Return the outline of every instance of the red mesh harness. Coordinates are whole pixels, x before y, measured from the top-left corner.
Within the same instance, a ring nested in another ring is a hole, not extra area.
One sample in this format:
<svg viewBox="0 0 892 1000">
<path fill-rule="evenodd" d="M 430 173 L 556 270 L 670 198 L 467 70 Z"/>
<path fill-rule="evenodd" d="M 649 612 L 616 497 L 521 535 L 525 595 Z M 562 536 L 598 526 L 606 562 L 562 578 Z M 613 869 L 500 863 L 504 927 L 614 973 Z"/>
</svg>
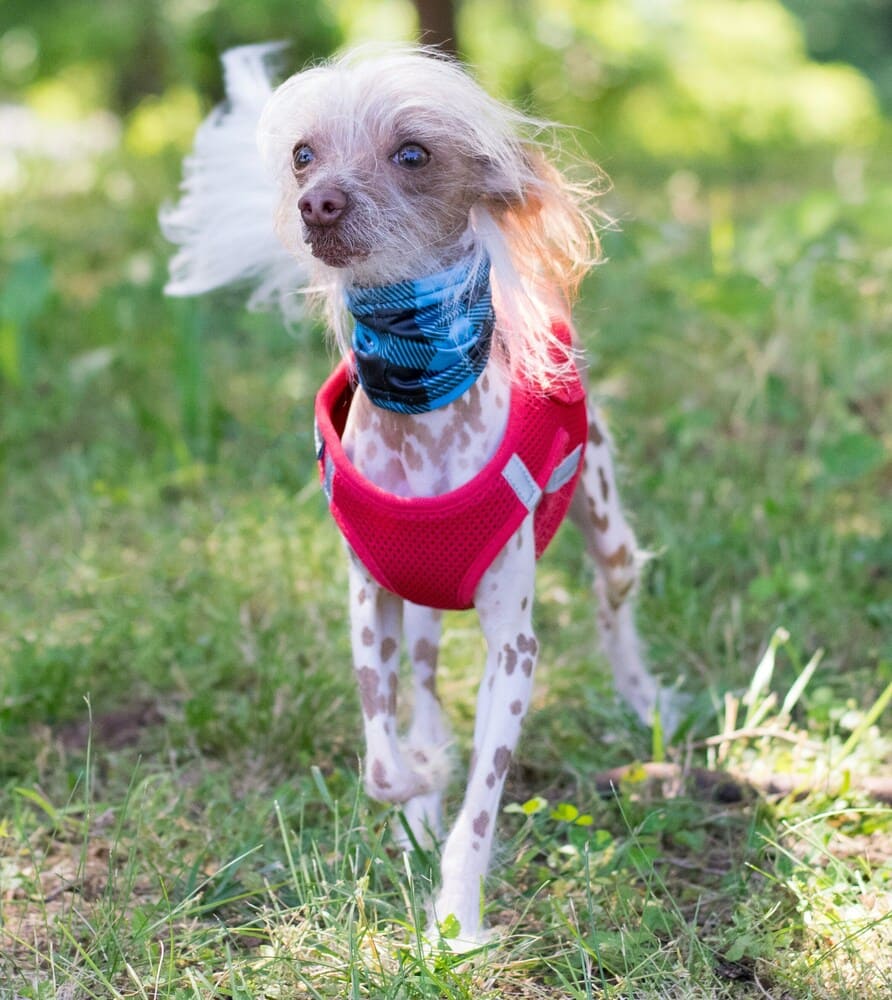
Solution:
<svg viewBox="0 0 892 1000">
<path fill-rule="evenodd" d="M 321 480 L 335 521 L 358 558 L 383 587 L 416 604 L 443 609 L 470 608 L 480 578 L 529 513 L 534 512 L 536 555 L 540 557 L 566 514 L 581 468 L 587 428 L 585 391 L 578 377 L 547 396 L 520 381 L 513 385 L 508 422 L 503 440 L 489 463 L 474 478 L 454 491 L 430 497 L 402 497 L 388 493 L 363 477 L 346 457 L 341 440 L 354 391 L 347 362 L 343 360 L 319 391 L 315 406 L 317 449 Z M 569 340 L 569 331 L 556 326 L 563 339 Z"/>
</svg>

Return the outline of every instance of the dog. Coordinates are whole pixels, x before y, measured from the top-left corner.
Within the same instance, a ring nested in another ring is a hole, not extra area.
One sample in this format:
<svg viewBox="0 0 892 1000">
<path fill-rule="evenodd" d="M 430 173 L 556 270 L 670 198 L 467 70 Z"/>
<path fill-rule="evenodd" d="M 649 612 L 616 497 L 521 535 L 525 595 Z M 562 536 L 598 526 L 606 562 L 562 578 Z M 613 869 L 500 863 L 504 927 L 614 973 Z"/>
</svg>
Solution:
<svg viewBox="0 0 892 1000">
<path fill-rule="evenodd" d="M 618 691 L 646 723 L 669 706 L 644 661 L 634 622 L 633 598 L 642 558 L 621 506 L 605 423 L 586 395 L 581 351 L 571 323 L 571 305 L 580 280 L 600 258 L 597 171 L 594 184 L 573 182 L 555 166 L 548 127 L 491 98 L 459 63 L 429 50 L 409 46 L 359 51 L 300 72 L 272 90 L 266 71 L 274 50 L 257 46 L 225 54 L 228 102 L 202 125 L 186 169 L 181 201 L 161 214 L 165 234 L 181 247 L 171 264 L 170 295 L 191 295 L 247 278 L 257 286 L 252 302 L 277 302 L 288 313 L 300 297 L 324 311 L 343 359 L 316 399 L 317 456 L 324 490 L 348 546 L 351 643 L 365 730 L 365 785 L 371 797 L 403 808 L 405 846 L 429 846 L 440 839 L 449 729 L 437 695 L 436 672 L 443 609 L 475 607 L 488 649 L 479 690 L 468 779 L 463 803 L 442 848 L 441 881 L 430 906 L 431 938 L 448 916 L 458 923 L 451 947 L 468 949 L 487 939 L 480 903 L 505 778 L 530 700 L 538 648 L 532 617 L 536 559 L 567 511 L 597 566 L 595 586 L 599 629 Z M 396 720 L 401 639 L 415 679 L 411 723 L 401 737 Z"/>
</svg>

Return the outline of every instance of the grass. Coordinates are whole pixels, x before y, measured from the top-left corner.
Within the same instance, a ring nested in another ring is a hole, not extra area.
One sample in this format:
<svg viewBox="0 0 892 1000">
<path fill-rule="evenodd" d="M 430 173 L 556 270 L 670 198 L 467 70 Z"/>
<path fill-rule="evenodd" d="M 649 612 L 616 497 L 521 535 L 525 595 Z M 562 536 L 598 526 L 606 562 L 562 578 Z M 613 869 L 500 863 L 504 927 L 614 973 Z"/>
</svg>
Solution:
<svg viewBox="0 0 892 1000">
<path fill-rule="evenodd" d="M 641 597 L 641 622 L 657 671 L 693 696 L 687 738 L 664 748 L 615 703 L 596 645 L 587 568 L 571 529 L 564 529 L 541 565 L 537 622 L 544 653 L 532 712 L 509 781 L 485 908 L 498 944 L 470 957 L 423 945 L 419 933 L 437 854 L 403 858 L 391 846 L 392 811 L 366 801 L 359 784 L 360 726 L 344 619 L 345 577 L 339 541 L 323 506 L 312 458 L 311 399 L 330 363 L 314 326 L 288 332 L 274 317 L 245 315 L 237 296 L 198 303 L 168 303 L 160 294 L 166 251 L 154 231 L 154 204 L 174 187 L 175 159 L 100 163 L 95 190 L 45 195 L 44 180 L 7 204 L 0 354 L 3 489 L 0 634 L 0 997 L 256 998 L 275 997 L 888 997 L 892 983 L 892 809 L 864 791 L 865 780 L 889 775 L 892 608 L 889 427 L 891 373 L 889 177 L 870 174 L 863 199 L 850 201 L 821 164 L 800 184 L 760 176 L 731 190 L 703 189 L 681 213 L 664 189 L 616 179 L 623 230 L 605 237 L 610 261 L 591 279 L 578 315 L 621 449 L 627 503 L 653 559 Z M 472 615 L 450 616 L 441 681 L 461 755 L 466 755 L 482 646 Z M 664 781 L 632 767 L 612 797 L 597 790 L 604 769 L 663 756 L 676 768 Z M 145 187 L 124 212 L 110 210 L 103 179 L 130 170 Z M 726 772 L 726 785 L 698 785 L 697 768 Z M 781 777 L 787 792 L 747 791 Z"/>
</svg>

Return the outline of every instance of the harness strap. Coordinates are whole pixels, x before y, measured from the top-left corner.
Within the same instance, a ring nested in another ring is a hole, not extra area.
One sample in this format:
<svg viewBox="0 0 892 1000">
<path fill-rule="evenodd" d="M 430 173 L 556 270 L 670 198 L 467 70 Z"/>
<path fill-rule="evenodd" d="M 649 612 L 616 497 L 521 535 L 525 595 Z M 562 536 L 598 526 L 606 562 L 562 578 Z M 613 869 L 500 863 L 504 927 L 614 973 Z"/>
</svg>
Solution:
<svg viewBox="0 0 892 1000">
<path fill-rule="evenodd" d="M 556 493 L 572 479 L 576 473 L 582 455 L 583 445 L 579 443 L 553 470 L 543 489 L 538 485 L 519 454 L 513 453 L 502 470 L 502 475 L 530 514 L 537 508 L 543 494 Z M 318 427 L 318 422 L 314 421 L 314 433 L 317 460 L 323 464 L 322 487 L 328 502 L 332 503 L 332 484 L 335 470 L 333 460 L 327 452 Z"/>
<path fill-rule="evenodd" d="M 518 453 L 512 454 L 502 471 L 502 475 L 514 491 L 520 501 L 531 514 L 536 509 L 543 494 L 556 493 L 574 477 L 578 468 L 584 445 L 578 444 L 553 470 L 543 489 L 539 486 Z"/>
</svg>

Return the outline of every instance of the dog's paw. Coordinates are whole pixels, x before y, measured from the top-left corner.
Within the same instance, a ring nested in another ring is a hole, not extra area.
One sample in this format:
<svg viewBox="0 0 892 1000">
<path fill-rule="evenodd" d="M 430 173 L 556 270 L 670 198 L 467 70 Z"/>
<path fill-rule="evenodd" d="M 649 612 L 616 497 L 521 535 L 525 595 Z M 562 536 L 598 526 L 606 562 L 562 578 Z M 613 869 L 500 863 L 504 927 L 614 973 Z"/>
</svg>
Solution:
<svg viewBox="0 0 892 1000">
<path fill-rule="evenodd" d="M 464 924 L 454 912 L 448 912 L 441 920 L 431 919 L 425 936 L 431 946 L 460 954 L 466 954 L 491 945 L 499 937 L 494 930 L 483 927 L 477 914 L 466 913 Z M 460 911 L 468 909 L 465 904 L 458 907 Z"/>
<path fill-rule="evenodd" d="M 418 796 L 425 795 L 433 790 L 427 777 L 401 762 L 393 761 L 386 765 L 380 758 L 374 758 L 369 762 L 365 777 L 365 787 L 369 796 L 378 801 L 396 803 L 404 803 Z"/>
<path fill-rule="evenodd" d="M 451 742 L 433 743 L 419 741 L 411 737 L 401 747 L 402 753 L 414 772 L 423 777 L 429 788 L 435 790 L 444 790 L 448 785 L 452 768 Z"/>
</svg>

